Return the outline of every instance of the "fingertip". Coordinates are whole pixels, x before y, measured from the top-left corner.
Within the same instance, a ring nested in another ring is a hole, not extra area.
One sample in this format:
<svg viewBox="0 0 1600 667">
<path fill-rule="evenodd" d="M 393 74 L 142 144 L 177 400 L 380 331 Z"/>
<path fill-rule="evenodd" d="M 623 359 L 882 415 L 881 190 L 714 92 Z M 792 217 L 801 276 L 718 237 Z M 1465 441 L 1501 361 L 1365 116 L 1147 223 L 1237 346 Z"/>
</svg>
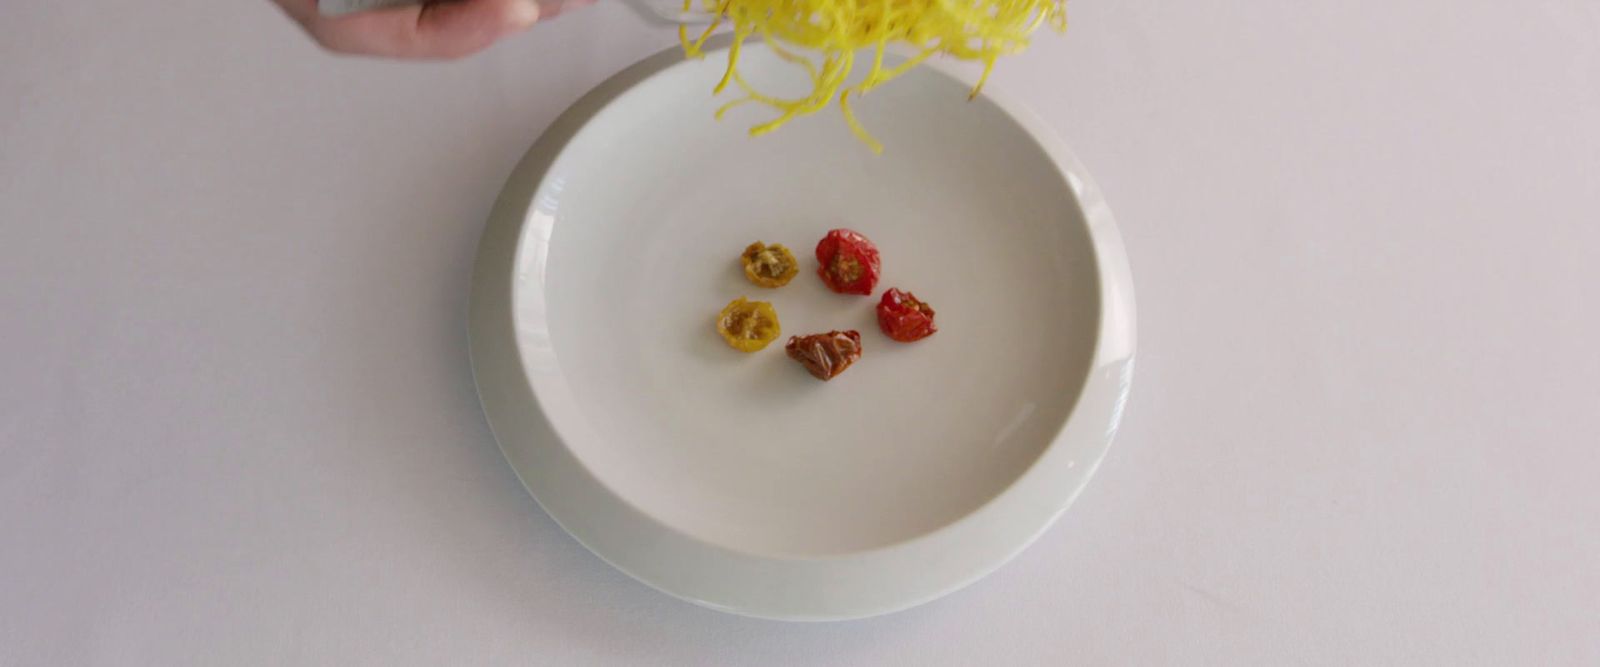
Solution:
<svg viewBox="0 0 1600 667">
<path fill-rule="evenodd" d="M 596 0 L 546 0 L 545 4 L 541 7 L 542 18 L 547 19 L 562 15 L 570 11 L 578 9 L 594 4 Z"/>
<path fill-rule="evenodd" d="M 507 21 L 515 29 L 525 29 L 536 23 L 541 16 L 542 12 L 540 7 L 535 0 L 513 0 L 507 11 Z"/>
</svg>

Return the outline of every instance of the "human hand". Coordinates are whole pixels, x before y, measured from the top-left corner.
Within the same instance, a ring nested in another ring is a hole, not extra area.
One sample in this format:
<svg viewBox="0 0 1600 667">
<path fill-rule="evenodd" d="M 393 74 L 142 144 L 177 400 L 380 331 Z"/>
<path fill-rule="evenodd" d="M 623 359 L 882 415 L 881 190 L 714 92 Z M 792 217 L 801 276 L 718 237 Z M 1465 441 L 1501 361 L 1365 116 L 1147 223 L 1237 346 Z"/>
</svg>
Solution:
<svg viewBox="0 0 1600 667">
<path fill-rule="evenodd" d="M 542 5 L 534 0 L 433 0 L 417 5 L 372 10 L 334 17 L 321 15 L 316 0 L 273 0 L 320 45 L 335 53 L 409 59 L 456 59 L 478 52 L 504 37 L 524 30 L 541 19 L 548 19 L 562 9 L 593 2 L 589 0 L 572 0 Z"/>
</svg>

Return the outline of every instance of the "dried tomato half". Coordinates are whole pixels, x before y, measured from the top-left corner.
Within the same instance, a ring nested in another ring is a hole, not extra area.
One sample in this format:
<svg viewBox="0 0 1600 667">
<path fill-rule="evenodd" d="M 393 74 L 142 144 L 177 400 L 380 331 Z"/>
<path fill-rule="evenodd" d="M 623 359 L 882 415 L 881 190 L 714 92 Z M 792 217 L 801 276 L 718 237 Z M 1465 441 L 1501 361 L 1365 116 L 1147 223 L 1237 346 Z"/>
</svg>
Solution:
<svg viewBox="0 0 1600 667">
<path fill-rule="evenodd" d="M 762 349 L 779 336 L 781 332 L 780 324 L 775 310 L 769 302 L 751 301 L 741 297 L 731 302 L 721 311 L 716 324 L 717 331 L 731 347 L 744 352 L 754 352 Z"/>
<path fill-rule="evenodd" d="M 740 257 L 745 275 L 753 283 L 761 287 L 776 288 L 785 285 L 798 273 L 799 263 L 791 251 L 780 243 L 769 246 L 758 240 L 746 248 Z"/>
<path fill-rule="evenodd" d="M 881 269 L 879 253 L 874 244 L 861 234 L 847 229 L 836 229 L 829 232 L 816 246 L 816 257 L 820 264 L 818 272 L 821 278 L 832 291 L 843 294 L 870 295 L 873 291 Z"/>
<path fill-rule="evenodd" d="M 814 376 L 821 380 L 827 381 L 843 372 L 855 361 L 860 358 L 862 351 L 859 332 L 852 330 L 791 337 L 785 347 L 787 355 L 799 362 Z"/>
<path fill-rule="evenodd" d="M 877 314 L 880 327 L 885 335 L 898 342 L 912 342 L 924 338 L 937 332 L 934 320 L 935 312 L 927 303 L 917 300 L 912 293 L 892 288 L 885 292 L 877 308 Z"/>
</svg>

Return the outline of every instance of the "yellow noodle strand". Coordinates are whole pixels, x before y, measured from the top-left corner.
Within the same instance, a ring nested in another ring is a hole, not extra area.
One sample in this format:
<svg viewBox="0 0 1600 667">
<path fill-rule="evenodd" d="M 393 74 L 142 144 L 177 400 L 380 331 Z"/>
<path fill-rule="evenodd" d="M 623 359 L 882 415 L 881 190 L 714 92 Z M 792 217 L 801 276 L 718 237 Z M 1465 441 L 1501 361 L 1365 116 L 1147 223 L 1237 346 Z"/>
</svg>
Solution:
<svg viewBox="0 0 1600 667">
<path fill-rule="evenodd" d="M 881 154 L 883 150 L 882 144 L 873 137 L 859 122 L 849 104 L 849 95 L 851 91 L 846 90 L 840 97 L 840 107 L 845 120 L 854 135 L 875 153 Z"/>
<path fill-rule="evenodd" d="M 795 117 L 816 112 L 836 99 L 852 133 L 876 153 L 883 149 L 852 111 L 851 96 L 860 97 L 937 55 L 982 63 L 983 70 L 969 96 L 976 98 L 1000 57 L 1024 51 L 1033 32 L 1045 24 L 1060 32 L 1067 27 L 1063 0 L 698 0 L 715 16 L 710 26 L 694 41 L 681 25 L 678 38 L 687 57 L 702 57 L 704 44 L 724 20 L 732 23 L 735 33 L 724 72 L 713 92 L 719 95 L 732 81 L 745 95 L 717 108 L 716 118 L 735 107 L 755 101 L 778 112 L 777 117 L 749 129 L 754 137 L 776 129 Z M 811 94 L 793 100 L 761 94 L 739 73 L 738 62 L 744 42 L 757 35 L 780 59 L 803 68 L 812 84 Z M 870 68 L 858 83 L 846 88 L 858 49 L 873 48 Z M 893 67 L 884 68 L 885 51 L 891 43 L 912 46 L 916 55 Z M 689 12 L 697 0 L 684 0 L 683 11 Z M 816 57 L 802 56 L 793 49 L 817 53 Z"/>
</svg>

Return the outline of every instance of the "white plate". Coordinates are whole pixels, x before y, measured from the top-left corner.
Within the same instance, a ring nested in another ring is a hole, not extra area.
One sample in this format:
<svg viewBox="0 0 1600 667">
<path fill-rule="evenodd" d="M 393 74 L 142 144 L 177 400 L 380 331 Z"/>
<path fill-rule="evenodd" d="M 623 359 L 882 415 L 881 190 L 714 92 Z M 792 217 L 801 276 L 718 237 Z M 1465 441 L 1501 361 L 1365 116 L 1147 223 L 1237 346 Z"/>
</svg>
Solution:
<svg viewBox="0 0 1600 667">
<path fill-rule="evenodd" d="M 1082 167 L 1027 113 L 987 95 L 968 103 L 966 82 L 924 67 L 858 101 L 860 117 L 888 149 L 877 157 L 856 142 L 833 111 L 799 120 L 755 140 L 742 131 L 766 112 L 751 104 L 717 123 L 710 89 L 721 74 L 721 53 L 687 63 L 671 48 L 611 78 L 574 105 L 531 149 L 502 192 L 481 244 L 472 305 L 472 361 L 485 410 L 506 457 L 543 508 L 584 545 L 621 570 L 667 593 L 726 612 L 781 619 L 842 619 L 890 612 L 935 598 L 989 573 L 1032 541 L 1079 493 L 1109 446 L 1128 390 L 1134 350 L 1133 297 L 1124 252 L 1109 212 Z M 891 342 L 875 326 L 875 298 L 833 295 L 817 279 L 811 250 L 827 229 L 850 227 L 875 240 L 883 255 L 883 288 L 908 288 L 937 308 L 939 333 L 914 345 Z M 785 356 L 781 341 L 754 355 L 728 349 L 712 328 L 718 310 L 739 295 L 774 302 L 787 335 L 855 328 L 863 334 L 864 358 L 831 383 L 818 382 Z M 743 280 L 736 258 L 745 245 L 757 240 L 788 244 L 805 263 L 801 275 L 781 290 L 760 289 Z M 745 50 L 743 72 L 779 88 L 793 83 L 787 68 L 758 47 Z"/>
</svg>

